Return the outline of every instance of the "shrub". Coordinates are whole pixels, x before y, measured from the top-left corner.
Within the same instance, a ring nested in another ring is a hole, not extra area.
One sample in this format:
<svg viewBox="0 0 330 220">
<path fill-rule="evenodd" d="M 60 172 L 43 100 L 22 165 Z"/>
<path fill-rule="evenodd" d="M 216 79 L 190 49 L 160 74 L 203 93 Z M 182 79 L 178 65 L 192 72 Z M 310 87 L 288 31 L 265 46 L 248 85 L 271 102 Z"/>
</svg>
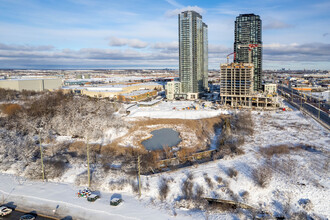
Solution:
<svg viewBox="0 0 330 220">
<path fill-rule="evenodd" d="M 290 153 L 290 146 L 288 145 L 282 144 L 280 145 L 275 145 L 264 148 L 262 148 L 260 149 L 260 153 L 261 153 L 266 156 L 268 157 L 272 157 L 274 155 L 286 154 Z"/>
<path fill-rule="evenodd" d="M 214 186 L 212 181 L 210 177 L 209 177 L 207 173 L 202 174 L 204 175 L 204 179 L 207 184 L 209 188 L 213 189 Z"/>
<path fill-rule="evenodd" d="M 162 178 L 160 182 L 159 189 L 159 194 L 160 198 L 162 201 L 166 199 L 168 194 L 169 190 L 168 180 L 164 178 Z"/>
<path fill-rule="evenodd" d="M 250 111 L 240 111 L 238 114 L 234 115 L 233 120 L 233 127 L 237 134 L 253 135 L 254 131 L 253 126 L 254 128 L 254 125 Z"/>
<path fill-rule="evenodd" d="M 215 179 L 220 185 L 222 182 L 222 177 L 218 176 L 216 176 Z"/>
<path fill-rule="evenodd" d="M 30 179 L 34 179 L 38 180 L 42 179 L 42 176 L 41 161 L 39 160 L 35 162 L 30 162 L 26 169 L 25 176 Z"/>
<path fill-rule="evenodd" d="M 16 115 L 20 110 L 21 112 L 21 108 L 22 109 L 20 105 L 16 104 L 2 104 L 0 108 L 4 114 L 8 115 L 9 117 L 12 116 Z"/>
<path fill-rule="evenodd" d="M 141 164 L 140 162 L 141 169 L 142 171 L 147 172 L 150 170 L 151 170 L 156 167 L 159 159 L 159 154 L 157 152 L 151 151 L 153 152 L 149 153 L 142 154 L 141 159 Z"/>
<path fill-rule="evenodd" d="M 134 193 L 138 193 L 139 191 L 139 186 L 138 182 L 132 180 L 131 179 L 130 184 L 132 188 L 132 190 Z"/>
<path fill-rule="evenodd" d="M 72 143 L 71 143 L 68 149 L 70 151 L 77 152 L 78 155 L 86 155 L 87 147 L 85 142 L 80 141 L 76 141 Z"/>
<path fill-rule="evenodd" d="M 46 160 L 44 161 L 45 177 L 48 179 L 52 179 L 57 178 L 62 176 L 65 171 L 66 167 L 66 165 L 64 161 L 58 160 Z"/>
<path fill-rule="evenodd" d="M 237 176 L 238 175 L 238 171 L 232 168 L 229 168 L 228 171 L 228 173 L 227 173 L 229 177 L 231 177 L 232 178 Z"/>
<path fill-rule="evenodd" d="M 240 194 L 241 197 L 245 200 L 248 198 L 249 194 L 249 192 L 247 191 L 242 191 Z"/>
<path fill-rule="evenodd" d="M 253 177 L 253 179 L 256 183 L 258 186 L 262 187 L 266 187 L 268 184 L 272 176 L 272 171 L 271 169 L 267 167 L 261 166 L 261 167 L 254 169 L 252 173 Z"/>
<path fill-rule="evenodd" d="M 194 199 L 200 200 L 200 198 L 201 200 L 204 193 L 204 188 L 202 186 L 198 185 L 197 184 L 195 191 L 196 189 L 196 195 L 195 193 Z"/>
<path fill-rule="evenodd" d="M 184 182 L 183 181 L 182 188 L 183 198 L 188 199 L 194 198 L 193 197 L 193 184 L 192 179 L 187 178 Z"/>
<path fill-rule="evenodd" d="M 193 180 L 194 177 L 192 172 L 188 172 L 187 175 L 188 180 L 191 180 L 189 181 Z"/>
</svg>

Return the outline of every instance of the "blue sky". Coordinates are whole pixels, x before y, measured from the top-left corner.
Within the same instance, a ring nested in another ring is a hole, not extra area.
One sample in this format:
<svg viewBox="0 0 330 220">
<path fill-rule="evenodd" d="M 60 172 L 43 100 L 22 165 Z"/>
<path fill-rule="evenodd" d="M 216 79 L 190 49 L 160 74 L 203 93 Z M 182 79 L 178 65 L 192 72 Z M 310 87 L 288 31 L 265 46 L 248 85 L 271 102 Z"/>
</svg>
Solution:
<svg viewBox="0 0 330 220">
<path fill-rule="evenodd" d="M 263 41 L 264 45 L 263 68 L 268 69 L 286 68 L 295 69 L 330 69 L 330 1 L 326 0 L 307 1 L 303 0 L 263 0 L 249 1 L 227 0 L 219 1 L 213 0 L 197 1 L 175 0 L 124 0 L 120 1 L 108 0 L 0 0 L 0 68 L 125 68 L 178 68 L 178 27 L 177 14 L 181 11 L 189 9 L 194 10 L 202 14 L 204 23 L 208 24 L 209 42 L 209 68 L 218 69 L 219 64 L 226 61 L 226 55 L 233 50 L 234 32 L 234 20 L 241 13 L 254 13 L 260 15 L 263 22 Z"/>
</svg>

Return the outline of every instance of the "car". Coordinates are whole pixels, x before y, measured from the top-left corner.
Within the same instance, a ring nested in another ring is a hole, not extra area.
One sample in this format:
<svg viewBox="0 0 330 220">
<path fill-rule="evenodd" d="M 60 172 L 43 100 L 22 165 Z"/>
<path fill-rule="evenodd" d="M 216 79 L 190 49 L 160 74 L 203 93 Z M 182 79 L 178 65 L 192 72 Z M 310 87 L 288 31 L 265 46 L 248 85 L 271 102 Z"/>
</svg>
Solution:
<svg viewBox="0 0 330 220">
<path fill-rule="evenodd" d="M 31 213 L 27 213 L 27 214 L 22 215 L 19 220 L 35 220 L 36 219 L 36 215 Z"/>
<path fill-rule="evenodd" d="M 114 198 L 110 200 L 110 205 L 113 206 L 118 206 L 123 200 L 120 198 Z"/>
<path fill-rule="evenodd" d="M 92 194 L 87 197 L 87 201 L 92 202 L 96 201 L 99 197 L 100 199 L 100 196 L 95 194 Z"/>
<path fill-rule="evenodd" d="M 0 209 L 0 216 L 4 216 L 9 215 L 12 211 L 13 210 L 5 206 L 1 206 Z"/>
</svg>

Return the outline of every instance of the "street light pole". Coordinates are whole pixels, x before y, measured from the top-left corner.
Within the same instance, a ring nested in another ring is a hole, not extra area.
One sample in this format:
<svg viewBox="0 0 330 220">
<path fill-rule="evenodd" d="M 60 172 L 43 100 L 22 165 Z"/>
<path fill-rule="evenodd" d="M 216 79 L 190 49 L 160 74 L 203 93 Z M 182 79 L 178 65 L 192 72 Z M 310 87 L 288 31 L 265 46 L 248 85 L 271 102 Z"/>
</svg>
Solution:
<svg viewBox="0 0 330 220">
<path fill-rule="evenodd" d="M 139 186 L 139 197 L 141 197 L 141 184 L 140 169 L 140 155 L 138 155 L 138 178 L 139 184 L 138 182 Z"/>
<path fill-rule="evenodd" d="M 320 120 L 320 99 L 318 99 L 319 103 L 319 108 L 318 117 Z"/>
<path fill-rule="evenodd" d="M 39 132 L 39 139 L 40 153 L 41 159 L 42 173 L 42 179 L 44 182 L 45 176 L 44 170 L 43 157 L 43 152 L 41 140 L 40 129 Z"/>
<path fill-rule="evenodd" d="M 88 144 L 89 140 L 87 137 L 87 142 L 86 146 L 87 150 L 87 161 L 88 175 L 88 187 L 90 187 L 91 186 L 90 181 L 90 168 L 89 153 L 89 142 Z"/>
</svg>

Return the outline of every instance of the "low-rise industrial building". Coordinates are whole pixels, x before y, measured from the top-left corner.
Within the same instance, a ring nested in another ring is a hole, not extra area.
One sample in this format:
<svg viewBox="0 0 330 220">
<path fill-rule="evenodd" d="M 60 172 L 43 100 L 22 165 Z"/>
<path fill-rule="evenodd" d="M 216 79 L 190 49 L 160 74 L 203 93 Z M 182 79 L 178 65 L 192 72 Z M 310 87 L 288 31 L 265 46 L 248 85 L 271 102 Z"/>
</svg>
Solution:
<svg viewBox="0 0 330 220">
<path fill-rule="evenodd" d="M 106 98 L 115 99 L 125 101 L 136 101 L 144 99 L 150 96 L 157 95 L 157 91 L 163 90 L 163 86 L 160 84 L 151 82 L 149 83 L 139 83 L 119 84 L 115 84 L 103 86 L 95 87 L 90 86 L 82 87 L 84 86 L 78 87 L 73 86 L 63 87 L 64 91 L 70 91 L 70 92 L 96 98 Z"/>
<path fill-rule="evenodd" d="M 34 79 L 12 79 L 0 80 L 0 88 L 16 90 L 20 91 L 25 90 L 39 91 L 60 89 L 62 86 L 62 79 L 57 78 L 49 79 L 38 79 L 32 78 Z"/>
</svg>

